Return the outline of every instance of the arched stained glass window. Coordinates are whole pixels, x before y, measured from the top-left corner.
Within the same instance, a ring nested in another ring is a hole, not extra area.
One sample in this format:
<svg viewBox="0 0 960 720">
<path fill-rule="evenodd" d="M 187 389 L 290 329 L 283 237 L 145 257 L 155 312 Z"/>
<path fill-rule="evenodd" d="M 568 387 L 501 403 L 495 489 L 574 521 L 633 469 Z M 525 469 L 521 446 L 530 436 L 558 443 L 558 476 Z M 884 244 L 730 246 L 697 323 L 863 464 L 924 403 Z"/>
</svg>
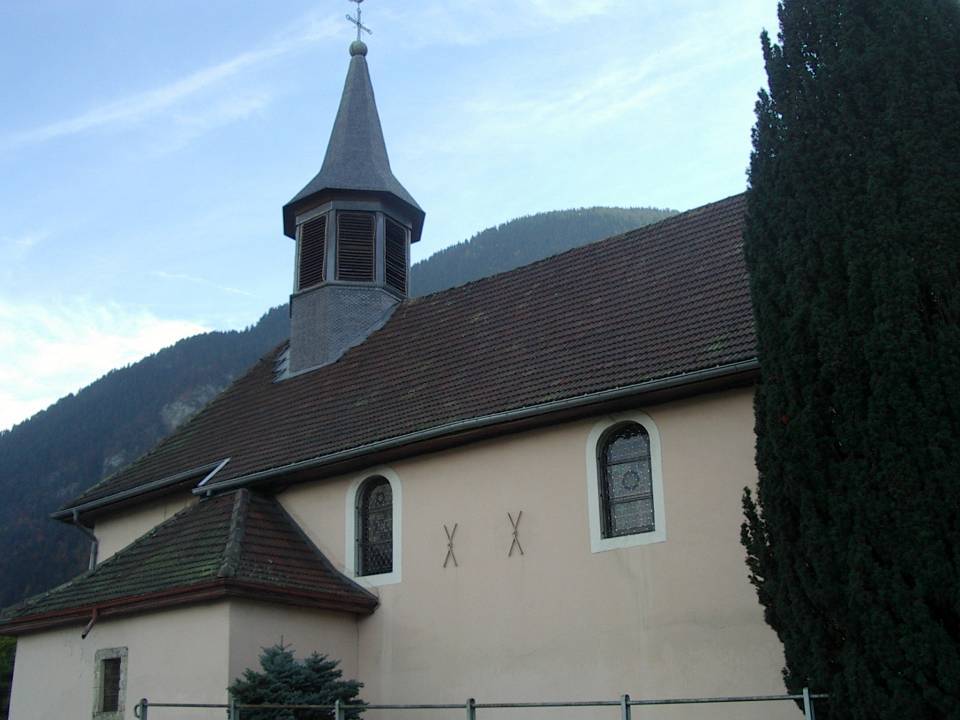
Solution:
<svg viewBox="0 0 960 720">
<path fill-rule="evenodd" d="M 647 430 L 638 423 L 631 422 L 617 425 L 604 435 L 598 449 L 598 471 L 602 527 L 602 537 L 608 538 L 655 531 L 653 480 L 651 465 L 650 440 Z"/>
<path fill-rule="evenodd" d="M 393 571 L 393 506 L 392 489 L 388 479 L 377 476 L 365 480 L 357 495 L 356 552 L 357 576 L 379 575 Z"/>
</svg>

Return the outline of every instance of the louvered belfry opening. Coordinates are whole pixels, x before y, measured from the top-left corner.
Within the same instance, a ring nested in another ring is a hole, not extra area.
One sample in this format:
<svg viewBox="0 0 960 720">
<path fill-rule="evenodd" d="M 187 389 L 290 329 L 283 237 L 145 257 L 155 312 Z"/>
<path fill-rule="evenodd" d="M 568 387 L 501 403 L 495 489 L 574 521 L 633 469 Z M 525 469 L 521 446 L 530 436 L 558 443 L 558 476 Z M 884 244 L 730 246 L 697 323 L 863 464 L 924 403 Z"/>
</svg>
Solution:
<svg viewBox="0 0 960 720">
<path fill-rule="evenodd" d="M 327 215 L 324 214 L 303 223 L 301 227 L 299 264 L 297 289 L 301 290 L 324 281 L 326 247 Z"/>
<path fill-rule="evenodd" d="M 388 217 L 385 220 L 385 281 L 387 286 L 395 290 L 402 295 L 406 295 L 407 287 L 406 227 Z"/>
<path fill-rule="evenodd" d="M 375 214 L 368 212 L 337 212 L 337 280 L 371 282 L 375 280 L 375 243 L 376 229 Z"/>
</svg>

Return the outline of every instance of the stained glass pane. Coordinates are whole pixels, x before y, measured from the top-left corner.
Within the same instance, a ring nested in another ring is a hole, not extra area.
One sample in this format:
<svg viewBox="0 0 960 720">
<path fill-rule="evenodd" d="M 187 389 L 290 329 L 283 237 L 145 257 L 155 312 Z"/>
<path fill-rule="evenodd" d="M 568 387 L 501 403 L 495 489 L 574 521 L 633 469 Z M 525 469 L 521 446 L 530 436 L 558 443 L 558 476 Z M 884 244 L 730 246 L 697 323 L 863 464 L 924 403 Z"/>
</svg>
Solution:
<svg viewBox="0 0 960 720">
<path fill-rule="evenodd" d="M 379 511 L 372 511 L 368 512 L 366 523 L 366 542 L 371 543 L 390 541 L 392 534 L 392 513 L 389 508 L 387 512 Z"/>
<path fill-rule="evenodd" d="M 631 462 L 608 466 L 607 477 L 607 495 L 611 500 L 634 495 L 650 495 L 652 491 L 652 476 L 649 461 Z"/>
<path fill-rule="evenodd" d="M 624 426 L 618 430 L 609 438 L 606 449 L 606 462 L 615 463 L 649 457 L 649 438 L 645 429 L 638 424 L 633 423 Z"/>
<path fill-rule="evenodd" d="M 601 488 L 604 538 L 645 532 L 654 530 L 652 467 L 650 455 L 650 440 L 646 429 L 637 423 L 624 423 L 607 435 L 599 455 L 602 477 Z"/>
<path fill-rule="evenodd" d="M 654 514 L 652 498 L 617 503 L 611 506 L 611 529 L 613 535 L 621 535 L 639 532 L 650 531 L 654 529 Z"/>
<path fill-rule="evenodd" d="M 372 488 L 369 495 L 369 509 L 374 510 L 380 508 L 389 507 L 392 503 L 392 493 L 389 484 L 385 483 Z"/>
<path fill-rule="evenodd" d="M 358 541 L 358 574 L 363 575 L 373 575 L 392 571 L 392 491 L 388 481 L 383 478 L 371 478 L 361 490 L 361 497 L 358 509 L 358 526 L 360 534 Z"/>
</svg>

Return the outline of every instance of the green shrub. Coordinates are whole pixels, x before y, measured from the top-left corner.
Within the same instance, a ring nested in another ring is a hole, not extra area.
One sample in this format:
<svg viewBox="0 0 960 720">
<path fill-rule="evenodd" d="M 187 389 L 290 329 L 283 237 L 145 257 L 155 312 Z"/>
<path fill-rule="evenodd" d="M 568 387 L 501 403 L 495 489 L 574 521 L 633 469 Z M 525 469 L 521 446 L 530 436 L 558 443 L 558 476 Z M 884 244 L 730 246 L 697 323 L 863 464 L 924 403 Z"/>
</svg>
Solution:
<svg viewBox="0 0 960 720">
<path fill-rule="evenodd" d="M 264 649 L 260 657 L 261 671 L 246 670 L 228 689 L 235 701 L 241 704 L 333 705 L 339 699 L 343 704 L 363 705 L 358 696 L 362 683 L 352 680 L 342 680 L 342 671 L 337 667 L 340 662 L 315 652 L 303 660 L 297 660 L 289 645 L 284 645 L 280 643 Z M 333 710 L 243 710 L 242 717 L 246 720 L 328 720 L 334 717 Z M 355 720 L 360 716 L 361 710 L 353 709 L 345 712 L 345 717 Z"/>
</svg>

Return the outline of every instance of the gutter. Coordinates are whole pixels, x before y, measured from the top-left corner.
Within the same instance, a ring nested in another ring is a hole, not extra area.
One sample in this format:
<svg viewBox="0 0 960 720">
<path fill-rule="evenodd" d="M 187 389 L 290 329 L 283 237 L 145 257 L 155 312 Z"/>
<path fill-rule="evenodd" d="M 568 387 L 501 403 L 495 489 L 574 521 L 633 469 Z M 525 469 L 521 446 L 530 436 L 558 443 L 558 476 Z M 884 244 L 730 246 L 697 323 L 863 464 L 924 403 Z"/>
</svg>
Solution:
<svg viewBox="0 0 960 720">
<path fill-rule="evenodd" d="M 257 472 L 194 489 L 192 494 L 209 496 L 215 493 L 249 485 L 294 472 L 318 468 L 372 453 L 397 448 L 418 442 L 532 417 L 631 397 L 661 390 L 672 389 L 725 376 L 759 370 L 759 362 L 756 358 L 748 360 L 635 384 L 575 397 L 548 402 L 453 422 L 297 462 Z"/>
<path fill-rule="evenodd" d="M 58 520 L 64 520 L 77 516 L 81 513 L 89 511 L 158 489 L 173 485 L 201 474 L 206 473 L 200 485 L 205 484 L 229 462 L 230 458 L 221 460 L 210 463 L 163 478 L 78 505 L 74 507 L 62 509 L 51 514 L 50 518 Z"/>
<path fill-rule="evenodd" d="M 99 611 L 97 607 L 94 607 L 92 611 L 92 615 L 90 620 L 81 633 L 81 639 L 84 639 L 88 636 L 99 617 Z"/>
<path fill-rule="evenodd" d="M 231 578 L 217 578 L 197 584 L 178 587 L 135 596 L 122 597 L 77 607 L 23 615 L 0 622 L 0 635 L 16 635 L 67 625 L 86 623 L 81 635 L 84 639 L 100 619 L 181 605 L 233 597 L 260 600 L 268 599 L 298 607 L 309 607 L 367 615 L 372 614 L 378 605 L 377 599 L 372 596 L 369 602 L 346 598 L 334 591 L 320 593 L 292 588 L 277 588 L 268 584 L 246 581 L 236 581 Z"/>
</svg>

